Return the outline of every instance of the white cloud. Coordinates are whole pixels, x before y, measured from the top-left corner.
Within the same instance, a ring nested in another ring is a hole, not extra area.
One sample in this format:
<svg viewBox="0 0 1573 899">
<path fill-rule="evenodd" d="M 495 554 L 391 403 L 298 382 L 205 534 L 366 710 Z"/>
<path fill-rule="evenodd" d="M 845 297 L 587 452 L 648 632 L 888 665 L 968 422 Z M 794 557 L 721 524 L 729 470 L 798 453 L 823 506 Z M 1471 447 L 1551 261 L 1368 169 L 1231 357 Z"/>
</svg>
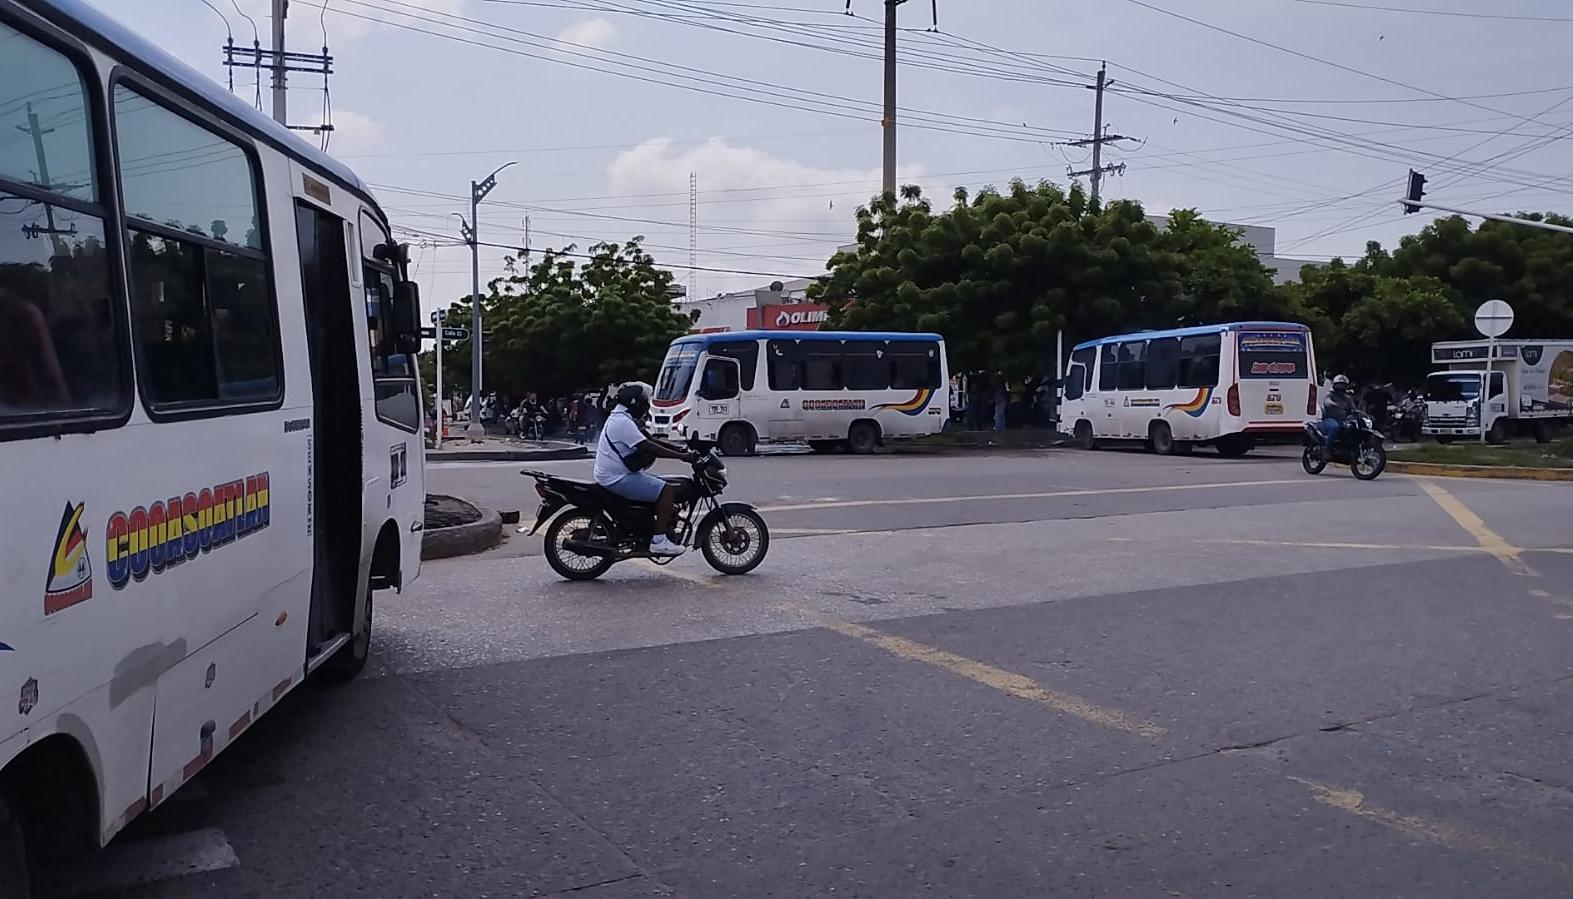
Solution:
<svg viewBox="0 0 1573 899">
<path fill-rule="evenodd" d="M 569 26 L 557 34 L 556 38 L 560 43 L 599 48 L 605 48 L 615 40 L 617 33 L 615 25 L 605 18 L 595 17 Z"/>
<path fill-rule="evenodd" d="M 625 216 L 672 221 L 687 220 L 681 199 L 687 195 L 690 171 L 697 175 L 700 266 L 809 275 L 822 271 L 824 262 L 839 247 L 856 239 L 854 212 L 880 189 L 880 169 L 820 168 L 752 147 L 736 146 L 719 137 L 695 146 L 682 147 L 658 137 L 617 155 L 608 168 L 609 193 L 631 197 L 631 203 L 649 202 L 647 211 L 631 205 Z M 758 284 L 759 276 L 703 274 L 704 294 Z M 920 165 L 898 168 L 899 182 L 920 184 L 938 207 L 948 206 L 948 196 L 932 196 Z M 686 247 L 686 233 L 651 227 L 649 242 Z M 656 258 L 680 270 L 686 259 L 681 252 L 655 250 Z M 660 198 L 632 199 L 651 194 L 663 194 Z M 877 141 L 868 144 L 877 152 Z"/>
<path fill-rule="evenodd" d="M 369 116 L 347 109 L 335 109 L 332 114 L 334 130 L 329 144 L 330 152 L 336 156 L 352 156 L 386 151 L 385 130 L 381 124 Z"/>
</svg>

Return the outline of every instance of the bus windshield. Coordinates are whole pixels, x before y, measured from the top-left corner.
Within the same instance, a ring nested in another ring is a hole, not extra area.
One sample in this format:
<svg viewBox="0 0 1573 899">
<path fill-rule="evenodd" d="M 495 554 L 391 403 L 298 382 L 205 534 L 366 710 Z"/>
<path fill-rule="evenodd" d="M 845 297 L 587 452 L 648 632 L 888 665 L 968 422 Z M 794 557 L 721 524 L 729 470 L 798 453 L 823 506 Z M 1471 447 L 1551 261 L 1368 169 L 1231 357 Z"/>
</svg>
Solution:
<svg viewBox="0 0 1573 899">
<path fill-rule="evenodd" d="M 1308 342 L 1306 333 L 1295 331 L 1241 331 L 1238 337 L 1239 376 L 1244 379 L 1309 379 Z"/>
<path fill-rule="evenodd" d="M 1426 389 L 1426 398 L 1433 401 L 1446 402 L 1467 401 L 1477 399 L 1480 393 L 1480 376 L 1472 373 L 1456 373 L 1452 374 L 1433 374 L 1427 378 Z"/>
<path fill-rule="evenodd" d="M 679 344 L 671 347 L 664 362 L 655 386 L 654 402 L 674 403 L 681 401 L 687 396 L 700 352 L 700 346 L 692 344 Z"/>
</svg>

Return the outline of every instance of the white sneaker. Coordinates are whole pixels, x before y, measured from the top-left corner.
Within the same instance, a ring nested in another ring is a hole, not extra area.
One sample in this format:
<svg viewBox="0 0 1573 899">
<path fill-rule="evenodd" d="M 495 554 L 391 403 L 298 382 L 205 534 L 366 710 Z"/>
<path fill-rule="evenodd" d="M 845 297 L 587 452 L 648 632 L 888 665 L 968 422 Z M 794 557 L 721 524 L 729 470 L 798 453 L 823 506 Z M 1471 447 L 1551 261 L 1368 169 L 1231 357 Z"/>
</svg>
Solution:
<svg viewBox="0 0 1573 899">
<path fill-rule="evenodd" d="M 649 551 L 653 555 L 674 557 L 683 554 L 687 548 L 669 539 L 665 534 L 655 536 L 651 541 Z"/>
</svg>

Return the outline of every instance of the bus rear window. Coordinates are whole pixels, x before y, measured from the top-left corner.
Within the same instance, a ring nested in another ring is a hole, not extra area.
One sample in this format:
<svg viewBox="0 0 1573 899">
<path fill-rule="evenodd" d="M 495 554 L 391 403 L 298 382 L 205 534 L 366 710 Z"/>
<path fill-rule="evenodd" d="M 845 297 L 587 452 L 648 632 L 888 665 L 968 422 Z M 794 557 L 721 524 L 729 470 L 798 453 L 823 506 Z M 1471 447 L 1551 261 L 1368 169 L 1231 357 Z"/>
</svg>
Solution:
<svg viewBox="0 0 1573 899">
<path fill-rule="evenodd" d="M 1243 331 L 1238 334 L 1238 372 L 1241 379 L 1309 379 L 1308 338 L 1304 332 L 1286 331 Z"/>
</svg>

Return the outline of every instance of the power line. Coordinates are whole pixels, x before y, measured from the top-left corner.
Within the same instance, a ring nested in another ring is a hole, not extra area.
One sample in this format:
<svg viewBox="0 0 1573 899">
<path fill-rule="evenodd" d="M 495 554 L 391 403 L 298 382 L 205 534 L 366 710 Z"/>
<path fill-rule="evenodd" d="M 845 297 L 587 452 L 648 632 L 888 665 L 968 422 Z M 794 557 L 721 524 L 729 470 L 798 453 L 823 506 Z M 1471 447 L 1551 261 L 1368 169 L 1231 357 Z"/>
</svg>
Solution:
<svg viewBox="0 0 1573 899">
<path fill-rule="evenodd" d="M 1366 11 L 1375 11 L 1430 16 L 1466 18 L 1470 19 L 1552 23 L 1573 23 L 1573 17 L 1520 15 L 1420 9 L 1348 2 L 1344 0 L 1290 0 L 1302 4 L 1345 8 Z"/>
</svg>

